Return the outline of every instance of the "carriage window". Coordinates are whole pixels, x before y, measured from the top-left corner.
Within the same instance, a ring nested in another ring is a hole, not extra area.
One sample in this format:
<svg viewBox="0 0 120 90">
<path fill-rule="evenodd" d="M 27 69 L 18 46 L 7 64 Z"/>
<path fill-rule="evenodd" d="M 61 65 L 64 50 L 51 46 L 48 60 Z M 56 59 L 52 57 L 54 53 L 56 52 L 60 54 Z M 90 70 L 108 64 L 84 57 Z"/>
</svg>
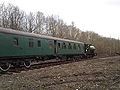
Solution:
<svg viewBox="0 0 120 90">
<path fill-rule="evenodd" d="M 42 41 L 38 40 L 38 47 L 41 47 L 41 42 Z"/>
<path fill-rule="evenodd" d="M 72 49 L 71 43 L 69 43 L 68 48 L 68 49 Z"/>
<path fill-rule="evenodd" d="M 64 42 L 62 45 L 63 50 L 64 49 L 66 49 L 66 44 Z"/>
<path fill-rule="evenodd" d="M 60 48 L 60 43 L 58 43 L 58 48 Z"/>
<path fill-rule="evenodd" d="M 33 49 L 34 43 L 33 39 L 29 39 L 29 46 L 31 49 L 32 47 Z"/>
<path fill-rule="evenodd" d="M 78 45 L 78 49 L 81 50 L 81 47 L 79 43 Z"/>
<path fill-rule="evenodd" d="M 53 45 L 52 41 L 49 41 L 49 47 L 52 48 L 53 46 Z"/>
<path fill-rule="evenodd" d="M 74 43 L 73 48 L 76 49 L 76 44 L 75 45 Z"/>
<path fill-rule="evenodd" d="M 14 39 L 13 37 L 13 41 L 14 45 L 18 46 L 19 45 L 18 38 L 15 37 Z"/>
</svg>

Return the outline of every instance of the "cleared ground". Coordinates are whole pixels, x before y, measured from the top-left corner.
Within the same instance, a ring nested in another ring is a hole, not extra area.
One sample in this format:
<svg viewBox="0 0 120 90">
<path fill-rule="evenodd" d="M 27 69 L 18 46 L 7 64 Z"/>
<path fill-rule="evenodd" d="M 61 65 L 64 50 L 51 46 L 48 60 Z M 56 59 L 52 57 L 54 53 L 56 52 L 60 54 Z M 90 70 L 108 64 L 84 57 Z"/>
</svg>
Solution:
<svg viewBox="0 0 120 90">
<path fill-rule="evenodd" d="M 14 73 L 8 74 L 0 74 L 0 90 L 120 90 L 120 56 L 113 56 L 115 57 L 110 57 L 104 58 L 87 60 L 76 62 L 65 64 L 53 66 L 37 69 L 26 71 L 22 71 L 18 73 L 12 72 Z"/>
</svg>

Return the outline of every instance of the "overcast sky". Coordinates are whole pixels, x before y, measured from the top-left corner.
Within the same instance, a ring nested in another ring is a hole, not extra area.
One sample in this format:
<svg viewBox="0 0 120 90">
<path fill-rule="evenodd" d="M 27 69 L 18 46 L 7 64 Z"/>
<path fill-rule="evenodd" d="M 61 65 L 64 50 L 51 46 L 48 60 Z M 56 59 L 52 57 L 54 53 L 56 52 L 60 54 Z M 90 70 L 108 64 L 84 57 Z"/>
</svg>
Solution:
<svg viewBox="0 0 120 90">
<path fill-rule="evenodd" d="M 29 12 L 31 11 L 32 12 L 40 11 L 44 13 L 46 15 L 57 15 L 62 19 L 68 24 L 71 24 L 72 21 L 74 21 L 76 26 L 82 30 L 83 31 L 93 31 L 103 36 L 110 37 L 118 39 L 119 38 L 120 40 L 120 0 L 0 0 L 0 3 L 10 3 L 14 5 L 16 5 L 22 10 L 28 13 Z"/>
</svg>

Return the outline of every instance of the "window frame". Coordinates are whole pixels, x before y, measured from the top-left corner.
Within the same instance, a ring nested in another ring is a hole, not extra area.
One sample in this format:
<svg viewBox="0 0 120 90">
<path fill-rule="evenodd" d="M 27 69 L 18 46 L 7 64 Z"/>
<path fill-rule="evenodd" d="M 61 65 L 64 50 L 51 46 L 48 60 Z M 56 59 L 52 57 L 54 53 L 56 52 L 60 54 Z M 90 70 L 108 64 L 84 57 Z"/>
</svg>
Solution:
<svg viewBox="0 0 120 90">
<path fill-rule="evenodd" d="M 53 48 L 53 41 L 51 40 L 49 40 L 49 48 Z"/>
<path fill-rule="evenodd" d="M 64 41 L 62 44 L 62 49 L 67 49 L 66 44 Z"/>
<path fill-rule="evenodd" d="M 72 46 L 70 42 L 68 45 L 68 49 L 72 49 Z"/>
<path fill-rule="evenodd" d="M 75 42 L 73 45 L 73 49 L 77 50 L 75 49 L 77 49 L 76 44 Z"/>
<path fill-rule="evenodd" d="M 27 39 L 29 40 L 28 44 L 29 43 L 28 47 L 29 45 L 29 48 L 34 48 L 34 39 L 32 38 Z"/>
<path fill-rule="evenodd" d="M 78 50 L 81 50 L 81 46 L 82 45 L 78 44 Z"/>
<path fill-rule="evenodd" d="M 19 46 L 19 38 L 17 37 L 13 37 L 13 42 L 14 46 Z"/>
<path fill-rule="evenodd" d="M 58 49 L 62 48 L 61 47 L 61 43 L 59 41 L 57 44 Z"/>
<path fill-rule="evenodd" d="M 37 40 L 37 47 L 40 48 L 42 47 L 41 40 Z"/>
</svg>

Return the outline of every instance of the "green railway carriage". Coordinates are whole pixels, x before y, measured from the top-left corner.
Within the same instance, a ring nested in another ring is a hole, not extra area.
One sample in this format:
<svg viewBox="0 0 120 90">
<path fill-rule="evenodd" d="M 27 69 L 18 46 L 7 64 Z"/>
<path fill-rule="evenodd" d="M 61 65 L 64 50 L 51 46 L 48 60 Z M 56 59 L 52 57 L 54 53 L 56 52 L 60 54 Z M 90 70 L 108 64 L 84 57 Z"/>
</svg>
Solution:
<svg viewBox="0 0 120 90">
<path fill-rule="evenodd" d="M 58 48 L 57 54 L 60 55 L 80 55 L 84 53 L 84 44 L 79 42 L 65 41 L 57 41 L 57 50 Z"/>
<path fill-rule="evenodd" d="M 12 33 L 4 32 L 0 32 L 0 57 L 16 57 L 20 56 L 18 57 L 24 56 L 22 57 L 27 56 L 42 55 L 53 55 L 54 53 L 54 48 L 49 47 L 49 43 L 51 42 L 52 44 L 54 41 L 49 39 L 43 38 L 34 37 L 30 35 L 26 36 L 21 34 L 16 33 L 13 31 Z"/>
<path fill-rule="evenodd" d="M 70 54 L 83 54 L 84 52 L 84 43 L 79 42 L 70 40 L 63 39 L 52 37 L 41 35 L 29 33 L 24 32 L 16 31 L 9 29 L 0 28 L 0 57 L 7 57 L 16 56 L 14 57 L 21 56 L 33 56 L 46 55 L 44 56 L 48 55 L 61 54 L 59 55 L 67 54 L 65 55 Z"/>
<path fill-rule="evenodd" d="M 64 39 L 57 38 L 48 36 L 35 34 L 31 33 L 23 32 L 10 29 L 0 28 L 0 69 L 5 68 L 6 68 L 5 66 L 9 63 L 11 64 L 21 62 L 19 63 L 23 62 L 26 67 L 30 65 L 30 61 L 33 59 L 37 59 L 38 57 L 39 61 L 41 58 L 41 60 L 45 58 L 51 58 L 61 56 L 71 56 L 69 55 L 76 56 L 80 56 L 84 54 L 85 52 L 85 48 L 84 43 L 76 41 Z M 3 66 L 3 67 L 1 66 L 2 64 Z M 6 63 L 7 60 L 7 64 Z"/>
</svg>

